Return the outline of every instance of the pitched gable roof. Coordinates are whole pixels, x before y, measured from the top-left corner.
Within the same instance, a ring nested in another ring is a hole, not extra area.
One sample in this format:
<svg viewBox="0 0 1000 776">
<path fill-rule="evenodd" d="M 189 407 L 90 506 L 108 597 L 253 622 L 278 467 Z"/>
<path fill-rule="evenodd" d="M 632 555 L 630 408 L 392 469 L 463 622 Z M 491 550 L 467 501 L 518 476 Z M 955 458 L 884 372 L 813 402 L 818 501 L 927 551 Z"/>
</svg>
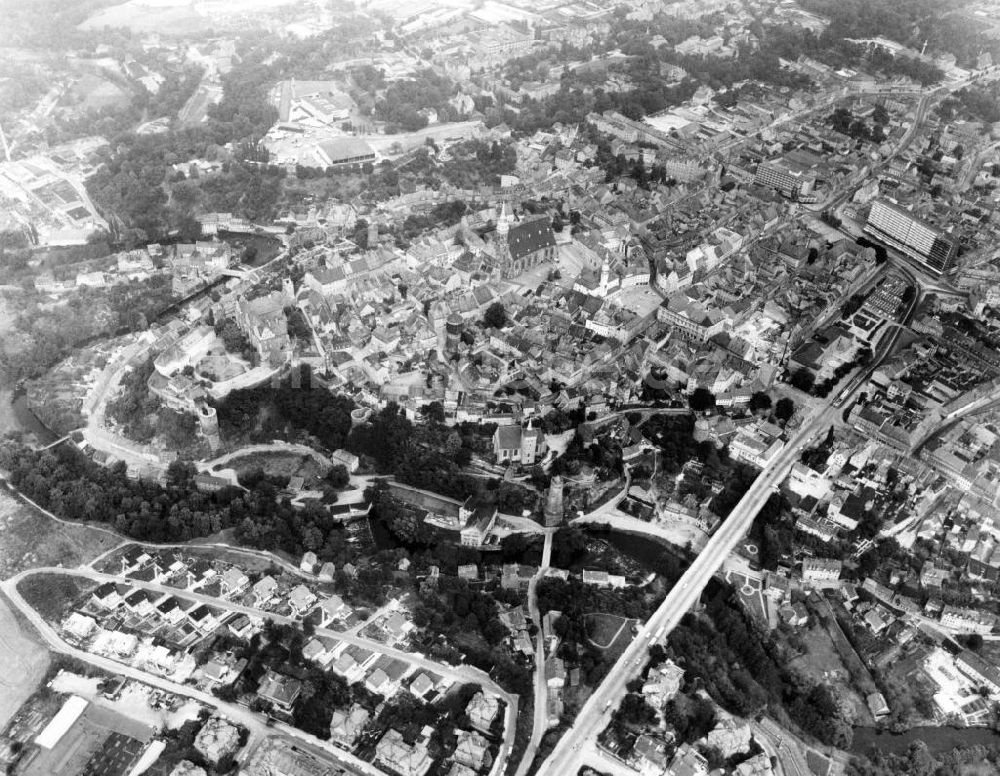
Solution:
<svg viewBox="0 0 1000 776">
<path fill-rule="evenodd" d="M 511 256 L 515 260 L 520 260 L 543 249 L 556 246 L 556 240 L 548 218 L 544 217 L 523 221 L 510 227 L 508 235 L 508 244 Z"/>
</svg>

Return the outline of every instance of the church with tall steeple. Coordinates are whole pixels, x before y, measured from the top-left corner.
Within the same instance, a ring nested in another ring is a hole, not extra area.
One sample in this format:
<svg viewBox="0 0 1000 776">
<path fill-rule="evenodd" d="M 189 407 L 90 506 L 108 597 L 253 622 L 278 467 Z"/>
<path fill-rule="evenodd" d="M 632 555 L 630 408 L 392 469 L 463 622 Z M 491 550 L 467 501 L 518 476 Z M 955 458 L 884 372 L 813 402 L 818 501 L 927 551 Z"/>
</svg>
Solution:
<svg viewBox="0 0 1000 776">
<path fill-rule="evenodd" d="M 558 248 L 550 219 L 545 215 L 516 220 L 508 203 L 504 202 L 499 215 L 493 239 L 496 256 L 496 267 L 502 277 L 508 278 L 516 276 L 544 262 L 557 260 Z"/>
</svg>

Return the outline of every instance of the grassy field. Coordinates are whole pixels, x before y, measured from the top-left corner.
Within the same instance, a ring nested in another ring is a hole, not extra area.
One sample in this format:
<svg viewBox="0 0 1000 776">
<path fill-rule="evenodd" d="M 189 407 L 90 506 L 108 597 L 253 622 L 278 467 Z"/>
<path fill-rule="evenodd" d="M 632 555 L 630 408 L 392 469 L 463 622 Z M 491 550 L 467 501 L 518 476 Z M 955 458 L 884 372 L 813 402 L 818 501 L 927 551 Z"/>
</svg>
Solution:
<svg viewBox="0 0 1000 776">
<path fill-rule="evenodd" d="M 625 626 L 626 631 L 630 619 L 617 615 L 596 613 L 587 615 L 586 624 L 589 639 L 595 646 L 601 649 L 608 649 Z"/>
<path fill-rule="evenodd" d="M 829 771 L 830 761 L 825 757 L 812 750 L 807 750 L 806 755 L 807 763 L 810 769 L 817 776 L 825 776 Z"/>
<path fill-rule="evenodd" d="M 28 604 L 50 623 L 56 624 L 61 620 L 69 605 L 96 587 L 96 583 L 83 578 L 41 573 L 21 580 L 16 587 Z"/>
<path fill-rule="evenodd" d="M 17 616 L 5 597 L 0 596 L 0 665 L 4 669 L 0 674 L 0 730 L 5 727 L 21 705 L 34 693 L 49 667 L 50 657 L 45 645 L 36 639 L 34 632 L 28 627 L 23 627 Z"/>
<path fill-rule="evenodd" d="M 119 544 L 121 540 L 110 534 L 85 525 L 73 525 L 61 524 L 31 507 L 21 503 L 4 491 L 0 491 L 0 578 L 7 578 L 28 569 L 49 566 L 76 567 L 89 562 L 103 552 Z"/>
<path fill-rule="evenodd" d="M 97 110 L 108 107 L 123 107 L 127 105 L 130 99 L 129 94 L 122 88 L 110 81 L 90 73 L 85 73 L 79 81 L 73 85 L 70 91 L 74 102 L 81 111 L 90 110 Z"/>
<path fill-rule="evenodd" d="M 130 2 L 125 2 L 94 13 L 79 26 L 83 29 L 99 30 L 106 26 L 115 27 L 125 27 L 136 33 L 158 33 L 168 35 L 179 35 L 192 34 L 202 31 L 210 26 L 208 20 L 191 7 L 172 7 L 152 8 L 146 5 Z"/>
</svg>

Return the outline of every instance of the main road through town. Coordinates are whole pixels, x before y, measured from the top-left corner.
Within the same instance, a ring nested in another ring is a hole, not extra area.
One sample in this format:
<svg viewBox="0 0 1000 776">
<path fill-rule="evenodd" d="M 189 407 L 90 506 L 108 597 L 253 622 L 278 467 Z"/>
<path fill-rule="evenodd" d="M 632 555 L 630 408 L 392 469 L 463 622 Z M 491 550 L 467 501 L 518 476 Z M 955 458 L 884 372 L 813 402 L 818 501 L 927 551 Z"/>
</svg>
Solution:
<svg viewBox="0 0 1000 776">
<path fill-rule="evenodd" d="M 645 663 L 649 646 L 656 641 L 662 642 L 699 598 L 706 585 L 747 532 L 755 517 L 797 460 L 804 445 L 827 427 L 837 413 L 829 401 L 810 415 L 771 464 L 760 473 L 750 488 L 637 635 L 581 710 L 576 720 L 538 770 L 539 776 L 559 776 L 576 773 L 582 764 L 584 743 L 594 741 L 609 721 L 612 712 L 625 696 L 627 683 L 640 673 Z"/>
</svg>

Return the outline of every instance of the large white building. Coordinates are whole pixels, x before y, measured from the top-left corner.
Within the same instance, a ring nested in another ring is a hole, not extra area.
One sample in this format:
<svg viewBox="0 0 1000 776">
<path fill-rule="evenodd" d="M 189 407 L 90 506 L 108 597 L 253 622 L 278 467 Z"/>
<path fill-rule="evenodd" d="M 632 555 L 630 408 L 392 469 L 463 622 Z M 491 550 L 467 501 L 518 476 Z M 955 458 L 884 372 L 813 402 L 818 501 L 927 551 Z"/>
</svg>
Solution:
<svg viewBox="0 0 1000 776">
<path fill-rule="evenodd" d="M 867 233 L 915 259 L 937 274 L 943 274 L 952 267 L 957 253 L 958 243 L 952 236 L 926 223 L 915 215 L 896 204 L 884 199 L 878 199 L 872 204 L 865 229 Z"/>
</svg>

